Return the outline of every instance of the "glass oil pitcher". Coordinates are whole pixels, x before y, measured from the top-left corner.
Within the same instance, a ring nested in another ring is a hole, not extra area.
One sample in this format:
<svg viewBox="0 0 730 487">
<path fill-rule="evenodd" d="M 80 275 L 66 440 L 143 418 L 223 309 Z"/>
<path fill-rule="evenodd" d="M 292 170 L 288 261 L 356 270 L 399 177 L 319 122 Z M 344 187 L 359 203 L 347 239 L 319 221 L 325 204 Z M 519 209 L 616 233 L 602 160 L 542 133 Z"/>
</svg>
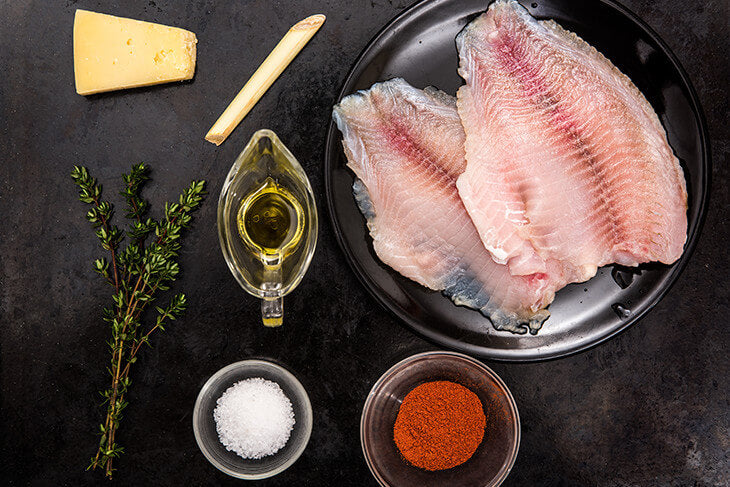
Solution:
<svg viewBox="0 0 730 487">
<path fill-rule="evenodd" d="M 283 297 L 292 291 L 301 281 L 311 261 L 316 245 L 318 224 L 316 207 L 310 183 L 300 164 L 272 131 L 263 129 L 256 132 L 236 160 L 226 178 L 219 198 L 217 219 L 219 239 L 226 262 L 239 284 L 249 293 L 262 299 L 262 318 L 264 325 L 274 327 L 283 324 Z"/>
</svg>

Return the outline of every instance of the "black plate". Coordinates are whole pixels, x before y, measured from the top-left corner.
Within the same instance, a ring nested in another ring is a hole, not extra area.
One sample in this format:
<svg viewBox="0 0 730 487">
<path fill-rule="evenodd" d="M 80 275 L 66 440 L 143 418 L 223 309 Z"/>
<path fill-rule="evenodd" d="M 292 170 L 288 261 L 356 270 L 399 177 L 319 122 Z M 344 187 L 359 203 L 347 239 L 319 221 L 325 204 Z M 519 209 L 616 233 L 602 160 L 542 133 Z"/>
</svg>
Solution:
<svg viewBox="0 0 730 487">
<path fill-rule="evenodd" d="M 325 182 L 330 213 L 339 242 L 355 272 L 372 294 L 417 332 L 444 346 L 487 358 L 512 361 L 530 361 L 564 356 L 602 342 L 636 321 L 656 304 L 675 281 L 686 264 L 696 243 L 708 198 L 710 166 L 708 141 L 701 109 L 689 80 L 674 56 L 653 31 L 632 13 L 616 3 L 597 0 L 538 0 L 521 3 L 538 19 L 552 18 L 596 47 L 633 80 L 655 109 L 668 134 L 670 144 L 681 161 L 686 176 L 689 196 L 688 239 L 682 258 L 672 266 L 649 264 L 632 270 L 604 267 L 590 282 L 570 285 L 559 292 L 550 308 L 551 315 L 537 336 L 512 334 L 494 330 L 489 320 L 476 311 L 455 305 L 446 297 L 410 281 L 380 262 L 373 250 L 370 236 L 352 195 L 353 173 L 347 169 L 339 132 L 332 122 L 329 127 L 325 161 Z M 418 88 L 433 85 L 453 95 L 462 82 L 456 71 L 458 61 L 454 38 L 464 26 L 488 5 L 484 0 L 435 0 L 418 3 L 398 16 L 375 37 L 361 55 L 345 81 L 339 98 L 393 77 L 402 77 Z"/>
</svg>

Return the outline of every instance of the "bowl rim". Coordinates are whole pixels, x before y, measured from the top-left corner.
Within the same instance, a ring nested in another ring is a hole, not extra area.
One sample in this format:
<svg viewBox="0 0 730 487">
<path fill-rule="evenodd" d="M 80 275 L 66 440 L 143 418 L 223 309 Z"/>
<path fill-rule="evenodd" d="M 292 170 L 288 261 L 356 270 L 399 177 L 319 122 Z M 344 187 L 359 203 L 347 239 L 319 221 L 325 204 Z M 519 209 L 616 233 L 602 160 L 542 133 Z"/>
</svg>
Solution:
<svg viewBox="0 0 730 487">
<path fill-rule="evenodd" d="M 521 422 L 516 402 L 509 388 L 497 373 L 480 361 L 468 355 L 457 352 L 441 350 L 417 353 L 399 361 L 383 373 L 373 385 L 365 401 L 360 418 L 360 443 L 366 463 L 372 475 L 382 487 L 394 487 L 385 481 L 376 469 L 365 444 L 365 420 L 374 399 L 376 391 L 393 378 L 408 365 L 424 358 L 443 357 L 456 358 L 484 372 L 504 390 L 507 401 L 514 414 L 514 420 L 512 426 L 515 437 L 515 441 L 505 463 L 492 481 L 497 483 L 485 484 L 485 486 L 496 487 L 502 484 L 509 474 L 516 460 L 521 440 Z"/>
<path fill-rule="evenodd" d="M 301 383 L 289 370 L 278 364 L 263 359 L 247 359 L 227 365 L 211 375 L 201 388 L 195 402 L 192 419 L 194 435 L 199 448 L 208 461 L 219 470 L 233 477 L 248 480 L 258 480 L 275 476 L 288 468 L 298 460 L 308 444 L 311 436 L 313 421 L 313 413 L 310 400 L 306 390 Z M 232 370 L 247 368 L 254 365 L 262 365 L 270 368 L 281 374 L 284 378 L 293 388 L 302 393 L 304 410 L 309 413 L 303 416 L 310 418 L 304 425 L 304 440 L 299 447 L 294 450 L 288 460 L 278 467 L 262 473 L 250 474 L 231 469 L 219 463 L 212 455 L 202 440 L 198 423 L 202 414 L 202 403 L 204 395 L 220 377 Z"/>
</svg>

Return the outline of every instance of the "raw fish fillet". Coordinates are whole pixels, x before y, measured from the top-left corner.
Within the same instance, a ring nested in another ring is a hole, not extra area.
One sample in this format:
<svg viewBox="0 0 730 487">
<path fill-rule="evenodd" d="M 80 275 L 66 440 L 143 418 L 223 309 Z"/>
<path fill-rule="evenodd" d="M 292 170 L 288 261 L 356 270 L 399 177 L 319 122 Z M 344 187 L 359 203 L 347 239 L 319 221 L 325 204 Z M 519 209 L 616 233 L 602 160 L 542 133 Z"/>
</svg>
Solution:
<svg viewBox="0 0 730 487">
<path fill-rule="evenodd" d="M 654 110 L 632 82 L 592 46 L 552 21 L 537 21 L 516 1 L 497 0 L 456 37 L 460 60 L 459 73 L 467 83 L 458 90 L 458 110 L 466 135 L 465 149 L 467 168 L 457 181 L 459 193 L 483 242 L 496 262 L 508 264 L 512 275 L 550 274 L 550 278 L 563 283 L 588 280 L 599 267 L 613 262 L 631 267 L 650 260 L 671 264 L 681 256 L 687 229 L 687 195 L 683 173 Z"/>
<path fill-rule="evenodd" d="M 550 314 L 543 308 L 552 301 L 555 292 L 551 281 L 533 276 L 512 276 L 505 265 L 496 264 L 485 249 L 458 195 L 456 180 L 464 169 L 464 135 L 453 98 L 434 89 L 418 90 L 399 78 L 346 97 L 334 109 L 333 117 L 343 135 L 343 145 L 350 167 L 358 178 L 353 187 L 356 200 L 367 221 L 375 251 L 382 261 L 403 275 L 433 290 L 441 290 L 457 304 L 479 309 L 491 320 L 495 328 L 521 333 L 536 331 Z"/>
</svg>

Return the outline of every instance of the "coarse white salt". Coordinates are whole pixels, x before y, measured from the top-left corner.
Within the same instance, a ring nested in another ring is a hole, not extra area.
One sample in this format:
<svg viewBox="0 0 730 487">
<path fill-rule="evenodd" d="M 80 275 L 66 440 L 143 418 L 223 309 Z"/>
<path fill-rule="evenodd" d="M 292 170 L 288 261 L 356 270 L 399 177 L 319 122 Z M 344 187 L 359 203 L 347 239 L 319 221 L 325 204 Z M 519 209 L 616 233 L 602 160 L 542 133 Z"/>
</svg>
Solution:
<svg viewBox="0 0 730 487">
<path fill-rule="evenodd" d="M 217 405 L 213 413 L 220 441 L 227 449 L 246 459 L 258 459 L 275 453 L 284 447 L 289 438 L 295 422 L 292 404 L 277 383 L 261 378 L 250 378 L 236 383 L 227 389 L 217 401 Z"/>
</svg>

